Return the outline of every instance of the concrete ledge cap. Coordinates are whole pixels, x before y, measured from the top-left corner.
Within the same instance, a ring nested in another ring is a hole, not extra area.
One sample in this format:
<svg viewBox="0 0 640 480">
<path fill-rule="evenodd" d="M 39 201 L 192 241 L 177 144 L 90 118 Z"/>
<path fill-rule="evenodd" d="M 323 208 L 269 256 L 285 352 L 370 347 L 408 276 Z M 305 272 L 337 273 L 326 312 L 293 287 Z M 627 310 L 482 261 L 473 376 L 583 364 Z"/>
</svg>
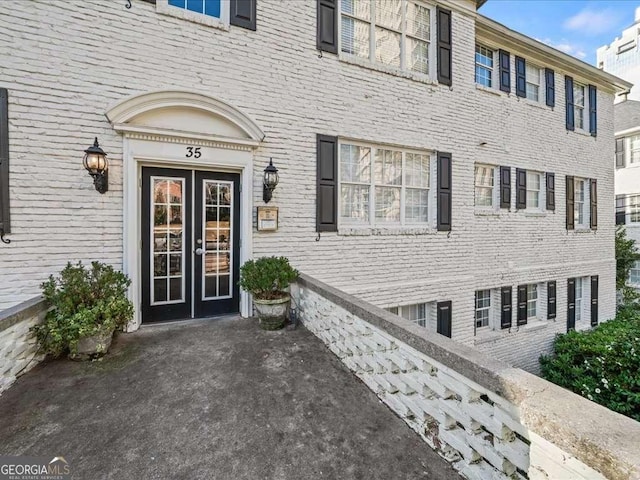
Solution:
<svg viewBox="0 0 640 480">
<path fill-rule="evenodd" d="M 519 409 L 521 425 L 605 475 L 609 480 L 623 480 L 640 479 L 640 423 L 610 410 L 545 380 L 443 336 L 427 330 L 382 309 L 304 274 L 300 274 L 297 284 L 320 295 L 358 317 L 512 403 Z"/>
<path fill-rule="evenodd" d="M 44 312 L 48 309 L 47 301 L 41 296 L 37 296 L 0 312 L 0 332 L 5 330 L 18 323 L 39 313 Z"/>
</svg>

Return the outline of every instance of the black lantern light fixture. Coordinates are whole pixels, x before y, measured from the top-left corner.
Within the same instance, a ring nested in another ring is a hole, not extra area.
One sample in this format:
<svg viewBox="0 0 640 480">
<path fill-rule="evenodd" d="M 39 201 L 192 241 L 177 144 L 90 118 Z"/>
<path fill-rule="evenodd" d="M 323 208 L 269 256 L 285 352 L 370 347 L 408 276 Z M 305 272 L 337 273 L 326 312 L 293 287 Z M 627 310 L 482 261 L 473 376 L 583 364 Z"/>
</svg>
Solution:
<svg viewBox="0 0 640 480">
<path fill-rule="evenodd" d="M 271 200 L 273 191 L 276 187 L 279 181 L 278 170 L 273 164 L 272 158 L 270 158 L 270 162 L 268 166 L 264 169 L 263 186 L 263 199 L 266 204 Z"/>
<path fill-rule="evenodd" d="M 93 178 L 95 188 L 99 193 L 103 194 L 108 191 L 108 162 L 106 158 L 106 153 L 100 148 L 97 137 L 96 137 L 92 146 L 85 150 L 85 155 L 83 159 L 83 164 L 85 168 Z"/>
</svg>

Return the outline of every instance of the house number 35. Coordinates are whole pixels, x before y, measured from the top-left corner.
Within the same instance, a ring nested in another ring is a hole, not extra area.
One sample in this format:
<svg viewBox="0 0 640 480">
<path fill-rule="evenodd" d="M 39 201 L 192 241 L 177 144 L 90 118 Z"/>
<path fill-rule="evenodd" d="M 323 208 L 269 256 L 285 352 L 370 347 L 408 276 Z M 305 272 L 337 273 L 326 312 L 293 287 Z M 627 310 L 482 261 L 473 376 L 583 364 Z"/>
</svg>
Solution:
<svg viewBox="0 0 640 480">
<path fill-rule="evenodd" d="M 186 158 L 200 158 L 201 156 L 201 148 L 199 147 L 186 147 L 187 152 L 186 154 Z"/>
</svg>

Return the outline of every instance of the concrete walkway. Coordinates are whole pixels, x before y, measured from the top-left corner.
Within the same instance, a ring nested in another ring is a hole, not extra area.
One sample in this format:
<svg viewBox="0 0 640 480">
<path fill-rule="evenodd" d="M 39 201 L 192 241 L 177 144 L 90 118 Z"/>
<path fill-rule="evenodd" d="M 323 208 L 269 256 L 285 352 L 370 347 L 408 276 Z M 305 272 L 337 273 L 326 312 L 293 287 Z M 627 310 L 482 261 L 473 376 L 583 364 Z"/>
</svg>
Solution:
<svg viewBox="0 0 640 480">
<path fill-rule="evenodd" d="M 0 399 L 0 455 L 63 456 L 70 464 L 74 479 L 293 479 L 460 479 L 456 472 L 383 404 L 306 329 L 264 332 L 250 319 L 224 319 L 144 328 L 133 334 L 122 334 L 115 340 L 112 352 L 101 361 L 82 363 L 60 360 L 42 364 L 18 380 Z"/>
</svg>

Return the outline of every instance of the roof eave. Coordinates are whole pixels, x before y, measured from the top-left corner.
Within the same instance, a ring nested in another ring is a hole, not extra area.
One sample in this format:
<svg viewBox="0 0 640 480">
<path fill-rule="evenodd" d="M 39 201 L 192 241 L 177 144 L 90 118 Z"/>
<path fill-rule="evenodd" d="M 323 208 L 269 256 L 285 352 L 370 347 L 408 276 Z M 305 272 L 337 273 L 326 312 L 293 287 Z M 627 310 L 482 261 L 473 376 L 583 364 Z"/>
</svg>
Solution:
<svg viewBox="0 0 640 480">
<path fill-rule="evenodd" d="M 555 61 L 558 67 L 563 67 L 565 70 L 568 66 L 588 78 L 594 78 L 604 85 L 609 85 L 611 89 L 617 93 L 629 92 L 633 84 L 611 74 L 586 63 L 574 57 L 552 47 L 509 28 L 493 20 L 478 13 L 476 21 L 476 29 L 482 33 L 496 36 L 497 40 L 508 38 L 513 42 L 521 43 L 536 51 L 542 56 L 549 58 L 551 62 Z"/>
</svg>

